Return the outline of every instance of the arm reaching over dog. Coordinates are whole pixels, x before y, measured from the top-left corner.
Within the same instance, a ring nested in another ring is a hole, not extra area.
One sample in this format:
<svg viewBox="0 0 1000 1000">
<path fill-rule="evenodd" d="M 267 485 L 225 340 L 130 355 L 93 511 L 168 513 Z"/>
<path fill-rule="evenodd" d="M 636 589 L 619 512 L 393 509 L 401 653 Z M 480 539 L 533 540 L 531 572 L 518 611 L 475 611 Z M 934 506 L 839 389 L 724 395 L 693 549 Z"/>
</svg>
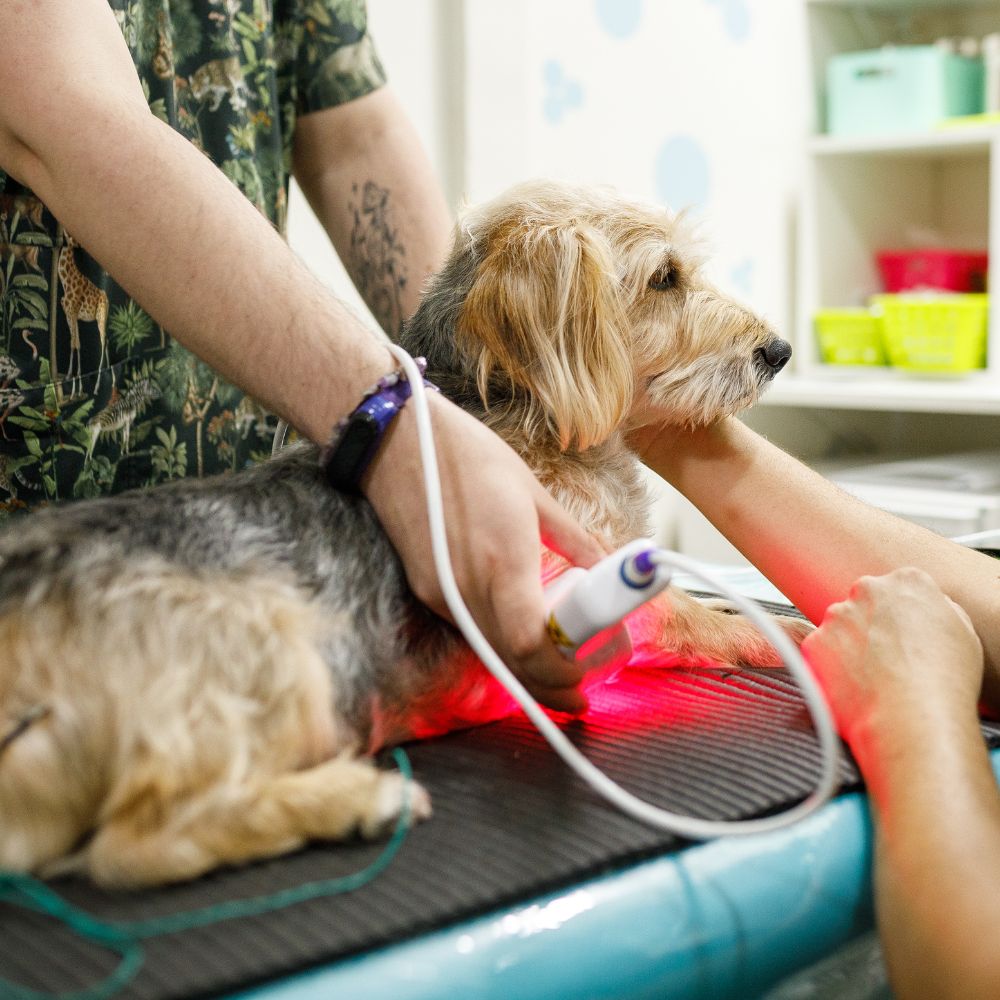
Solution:
<svg viewBox="0 0 1000 1000">
<path fill-rule="evenodd" d="M 864 775 L 873 802 L 876 828 L 875 879 L 879 928 L 895 992 L 901 999 L 1000 996 L 1000 962 L 988 930 L 1000 926 L 1000 800 L 976 716 L 978 697 L 1000 704 L 1000 568 L 996 561 L 856 500 L 732 418 L 693 432 L 647 427 L 634 433 L 632 443 L 648 465 L 681 491 L 820 628 L 803 642 L 803 651 L 820 682 Z"/>
<path fill-rule="evenodd" d="M 325 442 L 334 423 L 359 400 L 364 388 L 395 365 L 385 348 L 315 279 L 247 198 L 190 142 L 150 112 L 123 36 L 105 0 L 80 0 L 68 5 L 49 0 L 13 0 L 0 6 L 0 165 L 37 195 L 66 228 L 167 331 L 217 371 L 316 442 Z"/>
<path fill-rule="evenodd" d="M 840 727 L 864 775 L 873 806 L 876 834 L 876 899 L 879 928 L 895 995 L 903 1000 L 920 997 L 955 998 L 1000 996 L 1000 957 L 992 935 L 1000 923 L 1000 798 L 977 720 L 977 701 L 983 673 L 983 649 L 965 612 L 945 596 L 928 575 L 917 569 L 902 569 L 881 578 L 864 577 L 851 588 L 847 601 L 829 606 L 821 627 L 804 641 L 803 652 L 824 689 Z"/>
<path fill-rule="evenodd" d="M 648 466 L 687 496 L 738 549 L 814 622 L 819 622 L 829 605 L 844 598 L 855 581 L 865 575 L 879 576 L 905 566 L 916 566 L 928 573 L 948 596 L 967 612 L 983 643 L 987 662 L 982 695 L 995 707 L 1000 707 L 1000 565 L 993 559 L 956 544 L 921 527 L 864 504 L 773 445 L 732 417 L 692 432 L 671 428 L 645 427 L 633 433 L 632 444 Z"/>
</svg>

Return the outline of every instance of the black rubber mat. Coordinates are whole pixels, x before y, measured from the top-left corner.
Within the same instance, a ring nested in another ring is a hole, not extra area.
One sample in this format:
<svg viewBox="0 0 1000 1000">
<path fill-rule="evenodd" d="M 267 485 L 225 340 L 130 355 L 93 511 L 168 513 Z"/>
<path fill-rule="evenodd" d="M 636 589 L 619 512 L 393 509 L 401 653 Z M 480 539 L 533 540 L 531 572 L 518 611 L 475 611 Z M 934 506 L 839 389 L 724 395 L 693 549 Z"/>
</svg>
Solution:
<svg viewBox="0 0 1000 1000">
<path fill-rule="evenodd" d="M 217 995 L 420 934 L 682 846 L 678 840 L 625 817 L 581 785 L 522 717 L 408 747 L 415 774 L 432 792 L 435 816 L 411 832 L 392 864 L 370 884 L 349 894 L 305 902 L 265 916 L 242 918 L 143 941 L 139 970 L 118 995 L 156 1000 Z M 587 719 L 568 722 L 565 729 L 594 762 L 629 789 L 658 804 L 683 813 L 718 818 L 754 817 L 781 809 L 809 793 L 818 776 L 818 754 L 808 717 L 793 684 L 782 671 L 630 670 L 594 694 Z M 244 899 L 361 869 L 380 852 L 378 844 L 321 845 L 286 858 L 216 874 L 188 885 L 136 895 L 103 893 L 77 880 L 61 880 L 51 884 L 64 898 L 105 920 L 145 919 L 233 899 Z M 75 937 L 55 921 L 7 904 L 0 906 L 0 976 L 52 994 L 82 990 L 107 977 L 121 956 Z M 846 758 L 840 767 L 844 787 L 857 786 L 858 773 Z M 1000 744 L 1000 726 L 986 726 L 989 741 Z"/>
</svg>

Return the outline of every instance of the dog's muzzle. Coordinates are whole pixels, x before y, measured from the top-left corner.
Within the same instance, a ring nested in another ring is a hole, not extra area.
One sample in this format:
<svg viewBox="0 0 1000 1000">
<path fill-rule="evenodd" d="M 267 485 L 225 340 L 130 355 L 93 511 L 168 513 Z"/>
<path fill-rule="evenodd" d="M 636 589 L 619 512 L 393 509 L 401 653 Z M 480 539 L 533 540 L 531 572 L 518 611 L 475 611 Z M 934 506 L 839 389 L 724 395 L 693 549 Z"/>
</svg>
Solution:
<svg viewBox="0 0 1000 1000">
<path fill-rule="evenodd" d="M 766 345 L 755 350 L 755 359 L 768 377 L 772 377 L 784 368 L 791 356 L 792 349 L 789 343 L 779 338 L 775 338 Z"/>
</svg>

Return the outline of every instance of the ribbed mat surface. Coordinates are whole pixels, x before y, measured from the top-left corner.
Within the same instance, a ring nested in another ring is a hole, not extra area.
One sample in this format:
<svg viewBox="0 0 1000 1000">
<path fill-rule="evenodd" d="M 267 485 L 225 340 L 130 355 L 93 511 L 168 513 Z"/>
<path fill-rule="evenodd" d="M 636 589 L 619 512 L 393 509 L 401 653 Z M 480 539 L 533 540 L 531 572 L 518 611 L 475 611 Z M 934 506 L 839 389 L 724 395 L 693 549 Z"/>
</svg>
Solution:
<svg viewBox="0 0 1000 1000">
<path fill-rule="evenodd" d="M 432 791 L 434 818 L 412 831 L 393 864 L 370 885 L 346 895 L 304 903 L 267 916 L 246 918 L 146 941 L 143 967 L 121 995 L 156 1000 L 217 995 L 425 932 L 679 846 L 677 839 L 639 825 L 596 797 L 571 774 L 524 719 L 513 719 L 412 746 L 409 750 L 416 777 Z M 634 792 L 674 811 L 719 818 L 747 817 L 772 812 L 807 795 L 818 776 L 818 756 L 808 717 L 793 684 L 782 671 L 647 670 L 630 670 L 594 695 L 588 717 L 567 724 L 567 731 L 595 763 Z M 379 845 L 318 846 L 286 858 L 216 874 L 192 884 L 138 895 L 108 895 L 72 879 L 52 883 L 68 900 L 105 919 L 134 920 L 251 896 L 359 870 L 379 852 Z M 54 922 L 10 906 L 0 906 L 0 974 L 28 986 L 57 993 L 82 989 L 106 977 L 118 957 L 72 936 Z M 841 773 L 845 786 L 857 784 L 857 772 L 845 759 Z M 988 737 L 1000 743 L 1000 727 L 988 727 Z"/>
</svg>

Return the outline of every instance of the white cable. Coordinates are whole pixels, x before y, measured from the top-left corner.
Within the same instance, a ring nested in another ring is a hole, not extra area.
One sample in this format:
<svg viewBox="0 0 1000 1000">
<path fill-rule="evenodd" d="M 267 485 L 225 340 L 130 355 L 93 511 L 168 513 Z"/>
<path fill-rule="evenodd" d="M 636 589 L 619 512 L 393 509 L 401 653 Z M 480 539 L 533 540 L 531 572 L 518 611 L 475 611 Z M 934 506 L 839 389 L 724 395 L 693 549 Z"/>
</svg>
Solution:
<svg viewBox="0 0 1000 1000">
<path fill-rule="evenodd" d="M 271 457 L 274 458 L 285 445 L 289 427 L 288 423 L 284 419 L 279 419 L 272 442 Z"/>
<path fill-rule="evenodd" d="M 760 609 L 694 563 L 676 554 L 658 550 L 652 559 L 696 576 L 734 602 L 764 633 L 773 644 L 798 683 L 813 720 L 823 756 L 821 774 L 815 790 L 805 800 L 782 813 L 763 818 L 739 821 L 714 821 L 682 816 L 649 804 L 622 788 L 591 763 L 550 719 L 487 642 L 464 603 L 454 578 L 448 549 L 442 497 L 429 408 L 421 374 L 409 354 L 394 344 L 389 349 L 400 362 L 412 387 L 435 564 L 445 600 L 459 630 L 493 676 L 507 690 L 561 758 L 598 793 L 626 813 L 650 825 L 691 839 L 708 839 L 725 835 L 766 833 L 797 822 L 824 804 L 836 789 L 840 747 L 832 717 L 818 685 L 791 639 Z"/>
</svg>

